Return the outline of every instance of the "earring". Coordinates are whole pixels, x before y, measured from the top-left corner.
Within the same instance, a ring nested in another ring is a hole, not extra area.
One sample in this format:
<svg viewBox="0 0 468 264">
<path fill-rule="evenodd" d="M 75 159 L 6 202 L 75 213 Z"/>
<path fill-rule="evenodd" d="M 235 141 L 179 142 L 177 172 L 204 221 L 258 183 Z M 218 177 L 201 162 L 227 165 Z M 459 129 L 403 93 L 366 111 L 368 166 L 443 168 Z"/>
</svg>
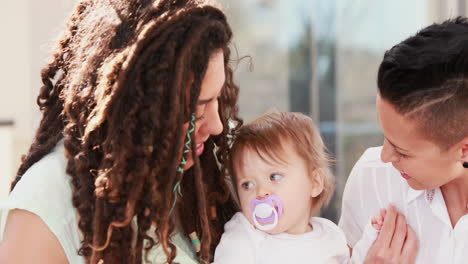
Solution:
<svg viewBox="0 0 468 264">
<path fill-rule="evenodd" d="M 464 162 L 463 165 L 464 168 L 468 168 L 468 162 Z"/>
</svg>

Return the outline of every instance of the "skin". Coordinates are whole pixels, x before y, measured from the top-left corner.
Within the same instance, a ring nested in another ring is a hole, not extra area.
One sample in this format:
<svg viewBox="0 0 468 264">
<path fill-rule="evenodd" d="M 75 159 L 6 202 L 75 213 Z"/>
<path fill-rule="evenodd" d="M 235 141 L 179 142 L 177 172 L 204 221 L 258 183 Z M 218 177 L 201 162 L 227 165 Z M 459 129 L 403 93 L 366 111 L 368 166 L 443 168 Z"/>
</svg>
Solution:
<svg viewBox="0 0 468 264">
<path fill-rule="evenodd" d="M 386 211 L 385 209 L 380 209 L 380 214 L 376 215 L 374 215 L 371 219 L 371 224 L 375 229 L 380 231 L 382 229 L 384 220 L 385 219 Z"/>
<path fill-rule="evenodd" d="M 380 121 L 385 137 L 381 158 L 385 162 L 391 162 L 393 166 L 401 172 L 406 173 L 410 178 L 406 180 L 412 188 L 418 190 L 431 189 L 440 187 L 446 203 L 453 227 L 463 215 L 467 213 L 468 195 L 468 170 L 462 166 L 463 162 L 468 162 L 468 137 L 455 144 L 446 150 L 442 150 L 437 144 L 429 140 L 423 135 L 418 127 L 417 121 L 410 119 L 398 113 L 392 105 L 378 96 L 377 99 L 377 108 Z"/>
<path fill-rule="evenodd" d="M 368 251 L 366 259 L 364 263 L 369 264 L 405 264 L 414 263 L 416 259 L 418 248 L 418 243 L 415 232 L 413 230 L 410 226 L 406 224 L 406 220 L 404 215 L 398 212 L 394 206 L 389 206 L 385 212 L 383 224 L 378 237 L 374 244 Z"/>
<path fill-rule="evenodd" d="M 0 263 L 7 263 L 24 264 L 34 263 L 41 264 L 58 264 L 69 263 L 63 249 L 57 238 L 50 230 L 40 217 L 28 211 L 15 209 L 10 212 L 7 219 L 3 240 L 0 244 Z M 202 82 L 197 111 L 197 117 L 195 134 L 196 144 L 205 142 L 211 135 L 217 135 L 221 133 L 223 128 L 218 112 L 218 105 L 217 98 L 220 94 L 225 81 L 224 68 L 224 57 L 221 50 L 215 52 L 212 56 L 209 62 L 206 74 Z M 188 159 L 184 169 L 188 169 L 194 164 L 192 156 L 188 154 Z"/>
<path fill-rule="evenodd" d="M 288 141 L 285 145 L 285 152 L 281 155 L 286 158 L 286 163 L 282 163 L 269 159 L 264 155 L 265 161 L 254 151 L 247 148 L 242 154 L 242 159 L 237 170 L 237 188 L 240 200 L 242 212 L 253 226 L 255 226 L 250 208 L 250 204 L 253 199 L 264 199 L 270 195 L 274 194 L 280 199 L 283 206 L 283 213 L 278 222 L 276 227 L 266 232 L 272 234 L 284 233 L 295 234 L 301 234 L 313 230 L 309 222 L 312 213 L 313 199 L 319 195 L 323 190 L 323 178 L 320 174 L 312 176 L 308 170 L 304 161 L 293 149 L 291 144 Z"/>
<path fill-rule="evenodd" d="M 196 114 L 197 121 L 195 127 L 195 142 L 197 145 L 196 155 L 200 155 L 203 153 L 204 143 L 211 135 L 219 135 L 223 130 L 223 126 L 218 111 L 218 101 L 217 99 L 220 95 L 225 82 L 224 57 L 222 50 L 218 50 L 211 56 L 201 87 Z M 189 153 L 184 169 L 186 170 L 193 166 L 194 163 L 193 156 Z M 188 129 L 188 124 L 185 125 Z"/>
<path fill-rule="evenodd" d="M 453 227 L 462 216 L 468 213 L 467 207 L 468 203 L 468 170 L 461 165 L 468 160 L 468 136 L 448 149 L 442 149 L 423 134 L 419 128 L 417 120 L 412 119 L 397 112 L 394 106 L 377 95 L 377 109 L 380 122 L 385 138 L 381 155 L 381 159 L 385 162 L 391 162 L 394 167 L 399 170 L 412 188 L 418 190 L 430 189 L 440 187 L 445 201 Z M 373 222 L 376 228 L 381 227 L 379 237 L 369 251 L 365 263 L 414 263 L 418 252 L 418 242 L 414 231 L 406 223 L 405 216 L 400 213 L 391 205 L 387 210 L 383 210 L 380 216 L 375 216 Z"/>
</svg>

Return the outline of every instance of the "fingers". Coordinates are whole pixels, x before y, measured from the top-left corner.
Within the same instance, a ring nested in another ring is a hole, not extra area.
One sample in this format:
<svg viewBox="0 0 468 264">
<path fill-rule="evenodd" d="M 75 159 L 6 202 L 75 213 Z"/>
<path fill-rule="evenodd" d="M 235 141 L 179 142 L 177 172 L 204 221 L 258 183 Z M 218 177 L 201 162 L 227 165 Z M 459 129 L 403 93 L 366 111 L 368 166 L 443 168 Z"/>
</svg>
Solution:
<svg viewBox="0 0 468 264">
<path fill-rule="evenodd" d="M 397 215 L 397 219 L 393 236 L 393 238 L 391 242 L 390 247 L 393 252 L 397 252 L 400 253 L 403 247 L 403 245 L 405 241 L 407 233 L 407 225 L 405 216 L 399 213 Z"/>
<path fill-rule="evenodd" d="M 383 218 L 385 218 L 387 211 L 385 208 L 381 208 L 383 209 L 380 209 L 380 213 Z"/>
<path fill-rule="evenodd" d="M 407 232 L 405 241 L 401 254 L 401 262 L 405 264 L 408 263 L 415 263 L 415 262 L 419 248 L 418 240 L 416 234 L 412 228 L 408 225 L 407 226 Z"/>
<path fill-rule="evenodd" d="M 379 235 L 377 239 L 368 252 L 365 263 L 391 263 L 414 264 L 415 262 L 418 251 L 418 242 L 415 233 L 411 227 L 407 225 L 405 216 L 397 211 L 396 206 L 390 205 L 387 210 L 383 209 L 380 210 L 380 215 L 377 215 L 371 218 L 371 224 L 375 227 L 379 225 L 380 221 L 383 221 Z"/>
<path fill-rule="evenodd" d="M 374 243 L 378 244 L 381 247 L 389 248 L 392 240 L 395 229 L 398 214 L 395 207 L 392 205 L 390 205 L 385 214 L 383 223 L 382 228 L 380 231 L 377 241 Z"/>
<path fill-rule="evenodd" d="M 382 215 L 380 214 L 378 215 L 374 215 L 371 219 L 371 224 L 375 229 L 380 231 L 382 227 L 384 219 Z"/>
</svg>

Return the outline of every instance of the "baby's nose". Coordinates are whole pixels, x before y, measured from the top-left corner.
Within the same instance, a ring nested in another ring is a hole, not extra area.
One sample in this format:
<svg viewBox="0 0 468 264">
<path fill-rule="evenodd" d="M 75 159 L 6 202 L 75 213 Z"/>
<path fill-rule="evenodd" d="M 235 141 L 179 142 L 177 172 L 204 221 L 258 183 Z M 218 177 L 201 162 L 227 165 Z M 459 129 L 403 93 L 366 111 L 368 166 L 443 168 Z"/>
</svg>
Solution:
<svg viewBox="0 0 468 264">
<path fill-rule="evenodd" d="M 272 194 L 268 191 L 264 190 L 259 190 L 257 194 L 257 199 L 260 200 L 267 198 L 270 195 Z"/>
</svg>

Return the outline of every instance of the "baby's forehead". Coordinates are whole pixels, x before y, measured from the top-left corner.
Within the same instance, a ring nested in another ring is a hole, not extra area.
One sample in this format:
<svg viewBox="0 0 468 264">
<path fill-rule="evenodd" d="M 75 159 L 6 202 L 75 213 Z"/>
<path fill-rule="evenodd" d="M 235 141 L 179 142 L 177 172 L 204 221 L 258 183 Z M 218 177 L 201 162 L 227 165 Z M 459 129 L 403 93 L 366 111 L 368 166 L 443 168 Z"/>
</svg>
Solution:
<svg viewBox="0 0 468 264">
<path fill-rule="evenodd" d="M 234 169 L 237 174 L 245 174 L 245 170 L 251 165 L 255 166 L 260 162 L 267 168 L 274 168 L 287 167 L 291 165 L 291 162 L 289 157 L 291 154 L 285 149 L 278 149 L 275 151 L 269 151 L 261 150 L 257 148 L 249 147 L 244 147 L 234 158 Z M 252 162 L 258 163 L 253 165 Z"/>
<path fill-rule="evenodd" d="M 240 156 L 242 160 L 246 160 L 247 156 L 260 158 L 264 162 L 271 165 L 284 164 L 289 164 L 289 158 L 293 154 L 297 154 L 294 148 L 288 144 L 279 144 L 275 146 L 261 146 L 263 147 L 256 146 L 245 146 L 241 152 L 239 156 Z"/>
</svg>

